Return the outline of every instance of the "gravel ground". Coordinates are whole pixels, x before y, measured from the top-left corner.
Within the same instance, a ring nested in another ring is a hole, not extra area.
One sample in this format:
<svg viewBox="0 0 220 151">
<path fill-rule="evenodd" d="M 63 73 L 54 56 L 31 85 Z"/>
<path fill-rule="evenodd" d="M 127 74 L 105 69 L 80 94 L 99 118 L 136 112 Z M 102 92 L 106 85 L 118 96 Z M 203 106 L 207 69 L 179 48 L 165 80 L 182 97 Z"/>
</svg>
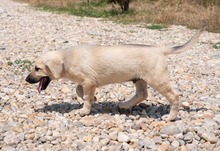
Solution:
<svg viewBox="0 0 220 151">
<path fill-rule="evenodd" d="M 28 69 L 33 62 L 35 58 L 43 52 L 62 49 L 74 45 L 87 43 L 92 44 L 114 44 L 125 43 L 148 44 L 165 45 L 172 46 L 185 43 L 196 31 L 180 26 L 170 26 L 167 30 L 159 31 L 151 30 L 143 28 L 141 24 L 137 25 L 122 25 L 100 19 L 90 18 L 56 14 L 36 10 L 28 5 L 14 2 L 10 0 L 1 0 L 0 9 L 0 103 L 0 150 L 5 151 L 46 151 L 55 150 L 72 151 L 79 150 L 92 151 L 96 150 L 109 151 L 117 151 L 124 150 L 126 151 L 153 150 L 163 151 L 168 150 L 195 151 L 199 150 L 203 151 L 220 150 L 220 50 L 212 48 L 212 43 L 219 42 L 220 34 L 204 32 L 198 43 L 189 51 L 178 55 L 173 55 L 168 57 L 170 75 L 172 87 L 180 94 L 181 106 L 178 119 L 174 122 L 166 122 L 161 120 L 160 117 L 168 112 L 169 106 L 164 97 L 163 97 L 149 87 L 149 98 L 136 106 L 129 112 L 119 112 L 116 107 L 117 102 L 129 99 L 134 93 L 134 88 L 132 83 L 114 84 L 102 87 L 97 90 L 97 100 L 94 104 L 90 115 L 83 117 L 74 114 L 75 110 L 80 108 L 83 102 L 77 98 L 75 91 L 76 85 L 66 80 L 53 81 L 45 91 L 39 95 L 37 91 L 37 85 L 29 85 L 24 80 L 29 72 Z"/>
</svg>

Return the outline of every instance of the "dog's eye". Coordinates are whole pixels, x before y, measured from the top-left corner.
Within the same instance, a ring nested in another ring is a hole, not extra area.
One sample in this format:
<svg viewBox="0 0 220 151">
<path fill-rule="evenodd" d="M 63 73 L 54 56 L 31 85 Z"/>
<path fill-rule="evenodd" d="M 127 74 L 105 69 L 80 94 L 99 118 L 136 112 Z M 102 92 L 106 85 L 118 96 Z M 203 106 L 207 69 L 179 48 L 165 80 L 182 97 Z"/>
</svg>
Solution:
<svg viewBox="0 0 220 151">
<path fill-rule="evenodd" d="M 39 71 L 41 69 L 39 67 L 35 67 L 35 71 Z"/>
</svg>

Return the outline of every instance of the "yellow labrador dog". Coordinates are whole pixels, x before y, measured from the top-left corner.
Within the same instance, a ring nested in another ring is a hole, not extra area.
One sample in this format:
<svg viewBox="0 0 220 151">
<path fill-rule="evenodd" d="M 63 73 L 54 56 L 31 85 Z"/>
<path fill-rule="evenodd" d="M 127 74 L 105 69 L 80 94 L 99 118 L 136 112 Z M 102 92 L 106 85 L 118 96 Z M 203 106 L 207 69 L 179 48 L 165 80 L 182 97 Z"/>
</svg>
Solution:
<svg viewBox="0 0 220 151">
<path fill-rule="evenodd" d="M 170 104 L 170 113 L 162 117 L 166 121 L 175 120 L 178 114 L 179 99 L 177 94 L 172 89 L 169 83 L 166 57 L 165 56 L 169 54 L 176 54 L 185 51 L 193 44 L 198 41 L 198 39 L 204 30 L 205 26 L 204 26 L 186 43 L 184 45 L 172 47 L 163 47 L 143 45 L 118 45 L 110 46 L 88 45 L 83 45 L 75 46 L 66 50 L 48 52 L 42 55 L 36 60 L 34 70 L 27 76 L 26 81 L 30 83 L 39 83 L 38 91 L 40 92 L 46 89 L 51 80 L 54 80 L 64 78 L 68 79 L 79 84 L 76 89 L 76 94 L 85 101 L 83 107 L 79 110 L 80 116 L 89 115 L 94 97 L 95 89 L 101 86 L 114 83 L 119 83 L 129 81 L 133 81 L 136 88 L 136 93 L 130 100 L 119 103 L 119 108 L 124 109 L 128 109 L 139 103 L 147 98 L 147 84 L 166 97 Z"/>
</svg>

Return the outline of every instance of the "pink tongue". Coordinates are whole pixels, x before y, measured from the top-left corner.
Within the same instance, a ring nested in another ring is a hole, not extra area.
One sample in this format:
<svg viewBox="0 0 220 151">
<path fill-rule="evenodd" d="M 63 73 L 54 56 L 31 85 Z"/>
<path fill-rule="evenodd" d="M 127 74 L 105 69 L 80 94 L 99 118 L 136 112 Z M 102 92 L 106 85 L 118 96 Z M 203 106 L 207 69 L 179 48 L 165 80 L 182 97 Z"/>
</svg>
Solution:
<svg viewBox="0 0 220 151">
<path fill-rule="evenodd" d="M 44 81 L 44 79 L 43 77 L 40 81 L 38 88 L 38 89 L 39 94 L 42 90 L 43 83 Z"/>
</svg>

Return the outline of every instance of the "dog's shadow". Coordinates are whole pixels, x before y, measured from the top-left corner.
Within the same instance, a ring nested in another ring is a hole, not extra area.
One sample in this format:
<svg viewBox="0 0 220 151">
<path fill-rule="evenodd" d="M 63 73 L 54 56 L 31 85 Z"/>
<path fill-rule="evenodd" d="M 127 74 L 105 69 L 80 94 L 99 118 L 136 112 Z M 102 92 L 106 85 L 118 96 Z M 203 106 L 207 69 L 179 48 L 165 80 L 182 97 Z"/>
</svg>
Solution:
<svg viewBox="0 0 220 151">
<path fill-rule="evenodd" d="M 149 104 L 142 103 L 133 107 L 133 108 L 129 110 L 119 109 L 117 103 L 115 102 L 97 102 L 93 103 L 90 115 L 101 114 L 109 114 L 113 115 L 118 114 L 135 115 L 133 116 L 139 115 L 142 117 L 160 118 L 164 115 L 169 113 L 169 109 L 170 109 L 169 105 L 157 105 L 153 104 L 149 105 Z M 66 103 L 58 103 L 60 104 L 45 105 L 45 107 L 34 110 L 37 112 L 58 112 L 63 114 L 66 113 L 74 112 L 74 110 L 80 110 L 78 109 L 82 108 L 83 104 L 78 104 L 72 103 L 74 104 Z"/>
<path fill-rule="evenodd" d="M 156 104 L 150 103 L 148 104 L 142 103 L 138 105 L 135 105 L 132 109 L 128 110 L 123 110 L 118 108 L 118 106 L 116 102 L 96 102 L 94 103 L 93 103 L 90 115 L 101 114 L 112 114 L 110 115 L 121 114 L 132 115 L 136 116 L 138 115 L 142 117 L 146 117 L 158 119 L 161 119 L 162 116 L 169 113 L 170 109 L 170 105 L 166 104 Z M 60 104 L 45 105 L 45 107 L 34 110 L 37 112 L 58 112 L 62 114 L 67 113 L 74 112 L 74 110 L 80 110 L 78 109 L 82 108 L 83 104 L 78 104 L 62 103 L 58 103 Z M 200 110 L 208 110 L 205 108 L 199 108 L 192 110 L 180 109 L 189 112 L 196 112 Z"/>
</svg>

